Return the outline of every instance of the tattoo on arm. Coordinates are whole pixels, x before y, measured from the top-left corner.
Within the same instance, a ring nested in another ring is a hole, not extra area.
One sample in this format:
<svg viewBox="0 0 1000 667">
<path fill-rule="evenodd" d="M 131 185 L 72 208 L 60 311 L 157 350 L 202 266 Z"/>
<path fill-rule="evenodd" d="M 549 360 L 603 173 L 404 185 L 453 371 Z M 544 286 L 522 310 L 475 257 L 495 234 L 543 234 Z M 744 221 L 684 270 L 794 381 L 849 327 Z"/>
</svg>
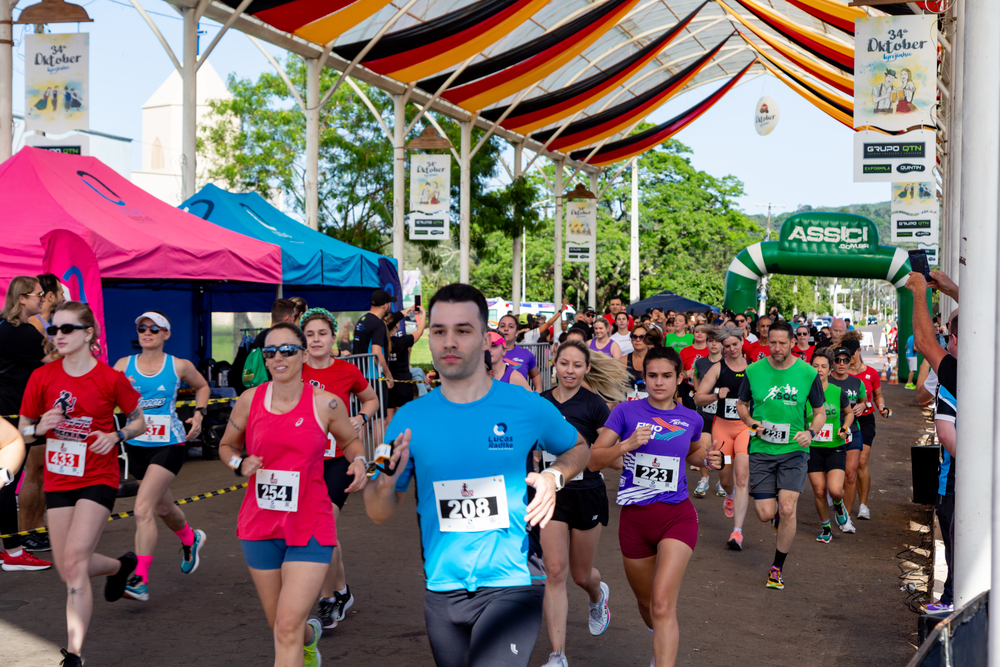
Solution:
<svg viewBox="0 0 1000 667">
<path fill-rule="evenodd" d="M 128 440 L 142 434 L 146 429 L 146 424 L 142 417 L 143 413 L 141 408 L 138 407 L 127 415 L 127 425 L 120 430 L 124 437 L 123 439 Z"/>
<path fill-rule="evenodd" d="M 68 592 L 70 596 L 75 596 L 79 591 L 80 590 L 74 587 L 71 587 Z"/>
<path fill-rule="evenodd" d="M 328 405 L 332 410 L 336 410 L 338 406 L 338 402 L 336 398 L 335 398 L 330 401 Z"/>
<path fill-rule="evenodd" d="M 228 424 L 232 426 L 235 430 L 242 431 L 243 427 L 238 424 L 231 418 L 228 420 Z"/>
</svg>

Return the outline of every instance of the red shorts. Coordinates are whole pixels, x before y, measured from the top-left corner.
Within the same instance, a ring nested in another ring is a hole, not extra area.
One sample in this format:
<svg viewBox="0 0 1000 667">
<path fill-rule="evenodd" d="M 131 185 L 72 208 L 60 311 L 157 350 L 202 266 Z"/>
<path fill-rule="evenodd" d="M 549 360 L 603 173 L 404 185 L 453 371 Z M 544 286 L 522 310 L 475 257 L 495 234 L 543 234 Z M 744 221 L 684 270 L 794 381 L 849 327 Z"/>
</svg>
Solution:
<svg viewBox="0 0 1000 667">
<path fill-rule="evenodd" d="M 624 558 L 637 559 L 647 558 L 656 555 L 659 542 L 665 539 L 674 539 L 687 544 L 693 551 L 697 542 L 699 525 L 697 512 L 690 500 L 687 499 L 677 504 L 669 504 L 656 502 L 644 505 L 627 505 L 622 508 L 619 521 L 619 537 L 621 550 Z"/>
</svg>

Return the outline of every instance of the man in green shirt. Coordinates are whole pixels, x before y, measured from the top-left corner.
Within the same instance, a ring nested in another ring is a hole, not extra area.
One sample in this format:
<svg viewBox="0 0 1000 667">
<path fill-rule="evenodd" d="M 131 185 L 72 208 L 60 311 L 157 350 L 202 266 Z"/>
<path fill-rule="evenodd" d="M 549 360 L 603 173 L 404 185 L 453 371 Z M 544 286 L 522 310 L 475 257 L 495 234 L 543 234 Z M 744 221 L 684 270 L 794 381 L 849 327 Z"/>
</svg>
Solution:
<svg viewBox="0 0 1000 667">
<path fill-rule="evenodd" d="M 751 438 L 749 447 L 750 491 L 754 498 L 757 515 L 764 522 L 771 521 L 777 531 L 775 559 L 770 571 L 767 588 L 783 589 L 782 568 L 796 532 L 796 509 L 798 498 L 806 483 L 810 444 L 825 424 L 826 418 L 824 391 L 816 370 L 791 354 L 792 328 L 786 321 L 777 321 L 772 324 L 768 333 L 770 356 L 748 366 L 737 404 L 737 412 L 741 420 L 750 427 Z M 807 406 L 812 409 L 813 416 L 810 425 L 805 422 Z"/>
<path fill-rule="evenodd" d="M 681 314 L 677 314 L 672 321 L 673 327 L 673 332 L 665 333 L 664 340 L 664 346 L 671 347 L 679 353 L 683 349 L 693 344 L 693 335 L 687 331 L 687 319 L 685 315 Z"/>
</svg>

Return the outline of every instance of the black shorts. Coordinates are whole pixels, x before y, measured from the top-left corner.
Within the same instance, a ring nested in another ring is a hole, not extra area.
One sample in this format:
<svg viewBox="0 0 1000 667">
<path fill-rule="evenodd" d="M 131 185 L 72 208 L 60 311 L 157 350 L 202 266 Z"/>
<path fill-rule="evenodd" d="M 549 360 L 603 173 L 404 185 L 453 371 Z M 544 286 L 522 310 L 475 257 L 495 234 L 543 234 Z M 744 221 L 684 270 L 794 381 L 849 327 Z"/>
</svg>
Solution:
<svg viewBox="0 0 1000 667">
<path fill-rule="evenodd" d="M 143 480 L 149 465 L 157 465 L 176 475 L 180 472 L 186 458 L 186 444 L 183 443 L 156 447 L 138 446 L 125 443 L 126 451 L 128 458 L 128 465 L 129 473 L 137 480 Z"/>
<path fill-rule="evenodd" d="M 863 415 L 857 418 L 857 420 L 863 440 L 863 445 L 872 446 L 876 431 L 876 421 L 874 413 L 867 415 Z"/>
<path fill-rule="evenodd" d="M 703 423 L 703 428 L 702 433 L 706 433 L 711 434 L 714 422 L 715 415 L 711 415 L 702 413 Z"/>
<path fill-rule="evenodd" d="M 79 500 L 84 499 L 95 502 L 107 508 L 110 513 L 113 509 L 117 495 L 118 489 L 113 487 L 101 484 L 96 484 L 68 491 L 61 491 L 45 492 L 47 510 L 55 509 L 75 506 Z"/>
<path fill-rule="evenodd" d="M 388 409 L 397 409 L 414 399 L 416 386 L 410 382 L 396 382 L 392 389 L 388 390 L 386 400 Z"/>
<path fill-rule="evenodd" d="M 601 485 L 590 489 L 581 489 L 565 488 L 557 493 L 555 509 L 551 520 L 568 524 L 570 529 L 589 530 L 599 525 L 608 526 L 609 516 L 609 503 L 605 486 Z"/>
<path fill-rule="evenodd" d="M 342 509 L 349 494 L 346 490 L 354 480 L 352 476 L 347 474 L 350 463 L 347 461 L 345 456 L 338 457 L 324 460 L 324 478 L 331 501 L 340 509 Z"/>
<path fill-rule="evenodd" d="M 807 470 L 808 473 L 827 473 L 834 470 L 846 471 L 846 445 L 838 447 L 811 447 Z"/>
</svg>

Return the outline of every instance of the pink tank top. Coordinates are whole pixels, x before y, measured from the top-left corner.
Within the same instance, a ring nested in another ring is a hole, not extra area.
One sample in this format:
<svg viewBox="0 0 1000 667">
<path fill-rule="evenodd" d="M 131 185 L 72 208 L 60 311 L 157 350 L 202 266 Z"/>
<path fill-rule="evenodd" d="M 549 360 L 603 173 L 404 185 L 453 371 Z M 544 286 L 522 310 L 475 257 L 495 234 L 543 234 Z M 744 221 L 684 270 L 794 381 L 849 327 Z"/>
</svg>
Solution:
<svg viewBox="0 0 1000 667">
<path fill-rule="evenodd" d="M 284 539 L 287 546 L 305 546 L 313 536 L 323 546 L 336 545 L 336 529 L 332 506 L 324 479 L 324 452 L 327 447 L 327 433 L 320 427 L 314 403 L 314 387 L 305 383 L 300 401 L 290 413 L 276 415 L 265 408 L 265 398 L 271 382 L 258 387 L 253 398 L 246 428 L 246 453 L 263 458 L 261 469 L 269 472 L 251 477 L 240 510 L 237 531 L 238 538 L 249 540 Z M 260 503 L 268 504 L 268 499 L 278 499 L 277 506 L 289 507 L 284 501 L 290 498 L 291 486 L 295 486 L 296 511 L 262 508 Z"/>
</svg>

